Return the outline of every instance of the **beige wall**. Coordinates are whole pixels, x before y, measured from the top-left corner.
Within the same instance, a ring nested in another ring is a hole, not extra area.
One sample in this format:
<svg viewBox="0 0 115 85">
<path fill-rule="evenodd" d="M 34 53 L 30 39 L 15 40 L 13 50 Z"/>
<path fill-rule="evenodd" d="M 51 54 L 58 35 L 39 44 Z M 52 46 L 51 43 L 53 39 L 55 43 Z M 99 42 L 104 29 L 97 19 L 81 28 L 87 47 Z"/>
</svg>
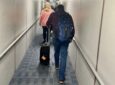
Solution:
<svg viewBox="0 0 115 85">
<path fill-rule="evenodd" d="M 37 18 L 38 17 L 34 17 L 35 10 L 34 9 L 34 1 L 32 0 L 0 0 L 0 32 L 0 54 L 17 38 L 22 32 L 28 28 L 34 23 Z M 35 32 L 36 28 L 35 27 L 37 26 L 33 26 L 31 30 L 28 31 L 14 46 L 4 55 L 2 59 L 0 59 L 0 85 L 8 85 L 8 84 L 12 77 L 15 71 L 18 67 L 23 58 L 26 51 L 36 33 Z M 37 9 L 36 11 L 38 11 Z"/>
<path fill-rule="evenodd" d="M 12 15 L 13 17 L 12 13 L 8 12 L 12 9 L 14 9 L 14 5 L 12 4 L 15 3 L 11 1 L 11 2 L 8 0 L 1 0 L 0 3 L 0 53 L 12 42 L 15 36 L 14 35 L 15 32 L 12 25 L 11 19 L 13 19 L 13 18 Z"/>
<path fill-rule="evenodd" d="M 115 10 L 114 12 L 115 6 L 115 1 L 113 0 L 68 0 L 66 3 L 66 0 L 65 0 L 66 4 L 67 2 L 66 9 L 73 17 L 75 25 L 76 31 L 75 39 L 76 39 L 83 51 L 90 61 L 94 68 L 96 68 L 96 64 L 98 69 L 97 72 L 101 78 L 105 85 L 114 85 L 115 83 L 115 75 L 114 77 L 115 71 L 115 67 L 114 69 L 115 61 L 115 51 L 114 53 L 115 47 L 115 28 L 115 23 L 114 25 L 115 19 Z M 82 55 L 76 47 L 74 43 L 72 42 L 70 45 L 69 50 L 69 54 L 72 65 L 74 69 L 75 70 L 79 85 L 101 85 L 97 82 L 95 82 L 94 76 L 82 57 Z M 99 42 L 99 37 L 100 39 L 100 45 Z M 101 36 L 99 36 L 100 34 L 101 32 Z M 98 50 L 98 46 L 99 44 L 99 48 Z M 104 5 L 104 10 L 103 8 Z M 102 15 L 103 13 L 103 17 Z M 102 19 L 102 23 L 101 21 Z M 99 54 L 98 52 L 99 50 Z"/>
<path fill-rule="evenodd" d="M 114 38 L 115 34 L 115 10 L 114 12 L 115 6 L 115 0 L 106 0 L 105 2 L 104 13 L 103 17 L 102 30 L 101 41 L 100 45 L 99 58 L 98 68 L 98 72 L 102 78 L 106 85 L 115 85 L 115 74 L 114 76 L 115 72 L 115 36 Z"/>
<path fill-rule="evenodd" d="M 66 10 L 73 16 L 75 27 L 76 32 L 75 37 L 77 41 L 78 39 L 79 44 L 86 55 L 88 55 L 89 59 L 93 65 L 95 69 L 96 65 L 97 55 L 98 44 L 99 34 L 101 18 L 102 5 L 102 1 L 87 0 L 86 2 L 86 0 L 82 0 L 78 1 L 74 0 L 75 1 L 68 0 L 68 5 Z M 71 58 L 71 62 L 75 61 L 77 63 L 75 63 L 77 65 L 74 65 L 74 63 L 73 64 L 73 66 L 76 66 L 76 67 L 72 67 L 76 69 L 76 74 L 78 81 L 79 85 L 94 85 L 94 76 L 91 71 L 82 57 L 81 53 L 77 50 L 76 51 L 76 53 L 74 50 L 76 49 L 74 44 L 73 43 L 74 47 L 73 45 L 72 49 L 70 44 L 70 50 L 69 48 L 70 52 L 69 55 L 73 56 L 69 58 Z M 73 57 L 77 57 L 76 60 L 75 60 L 74 60 L 76 58 Z M 72 53 L 73 50 L 74 53 Z"/>
</svg>

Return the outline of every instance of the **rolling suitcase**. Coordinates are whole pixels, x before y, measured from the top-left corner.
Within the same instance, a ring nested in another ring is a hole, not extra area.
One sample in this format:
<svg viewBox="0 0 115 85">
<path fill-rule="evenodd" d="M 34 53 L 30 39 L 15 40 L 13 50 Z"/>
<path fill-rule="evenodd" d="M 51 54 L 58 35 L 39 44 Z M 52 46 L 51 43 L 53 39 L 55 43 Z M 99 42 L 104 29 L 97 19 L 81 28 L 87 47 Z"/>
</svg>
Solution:
<svg viewBox="0 0 115 85">
<path fill-rule="evenodd" d="M 49 65 L 50 61 L 50 37 L 49 39 L 50 35 L 50 30 L 48 28 L 48 39 L 47 43 L 46 43 L 42 45 L 41 44 L 40 52 L 40 56 L 39 59 L 40 57 L 39 61 L 40 59 L 40 64 L 47 65 Z"/>
<path fill-rule="evenodd" d="M 40 49 L 40 64 L 47 65 L 49 65 L 50 59 L 50 46 L 48 45 L 42 45 Z"/>
</svg>

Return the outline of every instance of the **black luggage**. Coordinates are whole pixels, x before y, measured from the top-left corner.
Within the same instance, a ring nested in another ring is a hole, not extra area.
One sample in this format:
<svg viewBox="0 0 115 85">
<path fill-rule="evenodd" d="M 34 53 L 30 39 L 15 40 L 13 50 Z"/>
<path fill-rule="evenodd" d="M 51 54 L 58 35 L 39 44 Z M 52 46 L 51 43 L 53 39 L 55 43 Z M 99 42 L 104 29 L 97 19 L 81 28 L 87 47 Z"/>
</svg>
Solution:
<svg viewBox="0 0 115 85">
<path fill-rule="evenodd" d="M 42 45 L 40 49 L 40 64 L 47 65 L 49 65 L 50 59 L 50 46 L 48 45 Z"/>
<path fill-rule="evenodd" d="M 40 58 L 39 61 L 40 59 L 40 64 L 47 65 L 49 65 L 50 61 L 50 30 L 48 28 L 48 41 L 45 43 L 41 45 L 40 52 Z"/>
</svg>

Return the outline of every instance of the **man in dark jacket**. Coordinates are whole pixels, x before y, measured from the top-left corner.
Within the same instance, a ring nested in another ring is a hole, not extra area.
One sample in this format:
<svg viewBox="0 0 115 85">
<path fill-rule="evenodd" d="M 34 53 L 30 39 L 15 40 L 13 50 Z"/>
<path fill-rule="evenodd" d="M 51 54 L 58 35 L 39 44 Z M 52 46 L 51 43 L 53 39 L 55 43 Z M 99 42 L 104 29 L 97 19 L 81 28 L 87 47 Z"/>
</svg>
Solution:
<svg viewBox="0 0 115 85">
<path fill-rule="evenodd" d="M 54 52 L 55 61 L 55 65 L 56 69 L 59 69 L 59 83 L 62 83 L 60 84 L 64 83 L 65 77 L 66 62 L 67 60 L 68 48 L 69 44 L 72 40 L 75 33 L 74 27 L 73 20 L 71 16 L 71 15 L 64 11 L 64 6 L 62 5 L 58 5 L 54 13 L 51 14 L 47 22 L 47 25 L 48 27 L 51 26 L 54 34 L 53 42 L 54 46 L 55 54 Z"/>
</svg>

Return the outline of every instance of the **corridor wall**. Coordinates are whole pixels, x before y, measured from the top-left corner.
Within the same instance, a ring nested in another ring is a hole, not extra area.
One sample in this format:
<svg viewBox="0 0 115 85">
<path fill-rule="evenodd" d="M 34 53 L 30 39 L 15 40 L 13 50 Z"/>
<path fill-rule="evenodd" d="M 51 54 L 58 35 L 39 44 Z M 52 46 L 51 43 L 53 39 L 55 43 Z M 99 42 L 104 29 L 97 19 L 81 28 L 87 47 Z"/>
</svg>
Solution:
<svg viewBox="0 0 115 85">
<path fill-rule="evenodd" d="M 105 84 L 106 85 L 115 85 L 115 66 L 114 68 L 115 64 L 115 36 L 114 38 L 115 34 L 115 10 L 114 12 L 115 6 L 115 0 L 105 0 L 104 3 L 104 10 L 103 19 L 102 26 L 101 39 L 100 43 L 99 56 L 98 68 L 98 72 L 101 77 L 103 80 Z"/>
<path fill-rule="evenodd" d="M 115 83 L 115 76 L 112 74 L 115 74 L 115 67 L 114 69 L 115 61 L 115 51 L 114 53 L 115 47 L 115 37 L 114 39 L 115 33 L 115 23 L 114 25 L 115 19 L 115 11 L 112 9 L 115 9 L 115 1 L 113 0 L 67 0 L 67 1 L 65 0 L 66 6 L 66 11 L 68 11 L 72 16 L 74 20 L 76 31 L 75 39 L 85 55 L 91 63 L 93 67 L 94 67 L 98 74 L 101 78 L 105 85 L 114 85 Z M 82 56 L 83 56 L 79 50 L 80 49 L 77 49 L 75 44 L 73 41 L 70 45 L 69 50 L 70 61 L 71 61 L 74 71 L 75 69 L 77 79 L 79 84 L 80 85 L 100 85 L 99 82 L 96 82 L 97 80 L 89 67 Z"/>
<path fill-rule="evenodd" d="M 37 19 L 38 18 L 34 16 L 35 11 L 39 11 L 38 10 L 34 10 L 34 1 L 32 0 L 0 0 L 0 32 L 0 55 L 15 39 L 27 29 L 31 27 L 31 26 Z M 21 62 L 23 58 L 25 53 L 34 37 L 36 33 L 36 26 L 33 26 L 16 44 L 4 55 L 0 59 L 0 85 L 8 85 L 14 73 L 17 69 Z M 37 1 L 36 3 L 38 3 Z"/>
<path fill-rule="evenodd" d="M 67 9 L 70 14 L 72 14 L 73 17 L 76 30 L 76 33 L 75 38 L 84 52 L 85 54 L 89 56 L 88 58 L 91 62 L 95 69 L 96 65 L 97 58 L 98 42 L 99 38 L 100 24 L 101 20 L 102 6 L 102 0 L 98 1 L 99 0 L 78 0 L 80 1 L 73 0 L 75 1 L 68 0 L 68 5 L 66 9 Z M 69 56 L 73 56 L 74 57 L 70 57 L 71 62 L 73 62 L 73 59 L 75 63 L 71 64 L 73 65 L 73 68 L 75 68 L 76 74 L 78 81 L 79 85 L 94 85 L 95 79 L 94 75 L 92 73 L 92 71 L 91 71 L 82 57 L 82 55 L 76 47 L 74 44 L 74 46 L 70 45 L 69 54 Z M 77 50 L 76 52 L 74 51 L 75 49 Z M 75 61 L 75 56 L 77 57 Z M 74 56 L 73 54 L 74 52 Z M 75 64 L 77 65 L 74 65 Z"/>
</svg>

